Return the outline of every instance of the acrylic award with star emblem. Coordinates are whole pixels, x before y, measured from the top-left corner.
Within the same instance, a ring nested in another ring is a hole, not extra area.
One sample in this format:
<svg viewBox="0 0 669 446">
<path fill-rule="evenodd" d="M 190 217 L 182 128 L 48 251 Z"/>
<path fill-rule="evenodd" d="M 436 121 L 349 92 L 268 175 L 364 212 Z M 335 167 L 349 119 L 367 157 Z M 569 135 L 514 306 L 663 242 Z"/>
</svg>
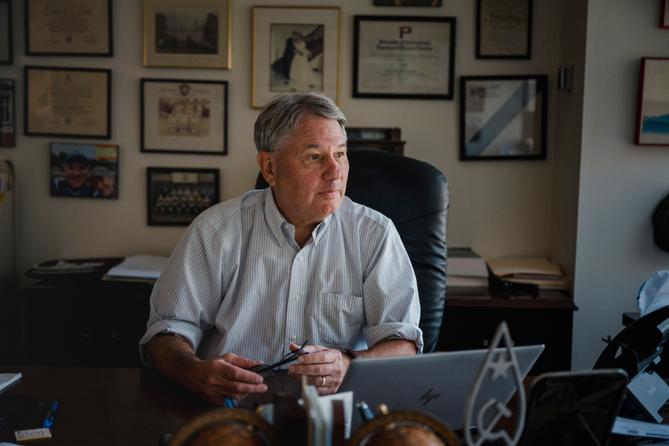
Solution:
<svg viewBox="0 0 669 446">
<path fill-rule="evenodd" d="M 513 344 L 506 322 L 501 322 L 493 338 L 483 364 L 465 405 L 464 416 L 464 425 L 465 443 L 470 446 L 477 446 L 490 442 L 507 445 L 516 445 L 523 431 L 526 407 L 525 392 L 522 380 L 523 375 L 516 357 L 512 348 Z M 516 396 L 511 406 L 505 401 L 490 396 L 489 388 L 501 387 L 501 384 L 512 385 L 515 390 Z"/>
</svg>

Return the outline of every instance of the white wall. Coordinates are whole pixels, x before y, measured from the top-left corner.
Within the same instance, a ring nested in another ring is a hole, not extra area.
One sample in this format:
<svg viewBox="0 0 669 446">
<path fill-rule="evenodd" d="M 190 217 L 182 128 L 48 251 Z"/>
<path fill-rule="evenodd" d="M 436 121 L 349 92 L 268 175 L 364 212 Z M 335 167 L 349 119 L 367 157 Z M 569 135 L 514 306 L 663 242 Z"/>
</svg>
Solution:
<svg viewBox="0 0 669 446">
<path fill-rule="evenodd" d="M 635 297 L 641 283 L 655 270 L 669 268 L 669 255 L 656 248 L 652 241 L 651 214 L 658 201 L 669 192 L 669 147 L 652 148 L 633 145 L 640 56 L 669 56 L 669 30 L 658 29 L 659 1 L 632 2 L 625 0 L 589 0 L 581 168 L 576 268 L 575 298 L 580 310 L 576 313 L 574 333 L 574 368 L 590 368 L 605 345 L 599 339 L 609 334 L 614 335 L 621 329 L 621 312 L 635 310 Z"/>
<path fill-rule="evenodd" d="M 233 9 L 232 71 L 144 68 L 141 61 L 142 36 L 141 3 L 134 0 L 114 0 L 115 56 L 111 58 L 85 58 L 25 57 L 23 45 L 23 10 L 15 6 L 15 65 L 0 68 L 0 77 L 16 79 L 18 96 L 18 146 L 12 149 L 0 149 L 0 157 L 11 159 L 15 164 L 18 177 L 19 222 L 18 261 L 20 271 L 24 271 L 33 263 L 47 259 L 98 256 L 121 256 L 136 253 L 168 254 L 184 229 L 146 226 L 145 167 L 153 166 L 219 167 L 221 171 L 221 193 L 223 198 L 235 197 L 253 185 L 256 169 L 251 130 L 258 111 L 250 108 L 250 27 L 251 5 L 318 4 L 342 6 L 341 106 L 353 126 L 400 126 L 407 141 L 406 154 L 432 163 L 448 175 L 452 201 L 449 225 L 450 246 L 470 245 L 485 255 L 526 254 L 549 255 L 551 241 L 555 123 L 556 109 L 555 74 L 559 55 L 561 3 L 545 0 L 535 0 L 533 57 L 531 61 L 476 60 L 474 56 L 474 30 L 475 2 L 471 0 L 445 0 L 442 8 L 373 8 L 371 0 L 333 0 L 326 2 L 294 0 L 235 1 Z M 113 69 L 112 136 L 110 143 L 120 144 L 120 198 L 114 202 L 50 197 L 48 186 L 48 143 L 65 139 L 23 136 L 22 68 L 25 64 L 84 67 L 104 67 Z M 356 99 L 351 98 L 353 14 L 389 14 L 441 15 L 457 17 L 456 63 L 456 101 Z M 465 74 L 549 74 L 549 152 L 547 161 L 465 163 L 458 161 L 457 107 L 459 95 L 457 77 Z M 229 152 L 228 156 L 176 155 L 141 153 L 139 149 L 139 81 L 141 77 L 197 79 L 223 79 L 229 81 Z"/>
</svg>

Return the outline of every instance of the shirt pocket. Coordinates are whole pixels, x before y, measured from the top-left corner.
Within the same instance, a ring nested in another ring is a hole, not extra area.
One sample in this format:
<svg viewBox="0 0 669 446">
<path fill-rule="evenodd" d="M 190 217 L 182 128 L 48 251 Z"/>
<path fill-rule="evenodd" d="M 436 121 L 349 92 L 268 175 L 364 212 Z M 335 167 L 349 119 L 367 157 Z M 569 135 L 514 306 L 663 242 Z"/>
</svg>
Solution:
<svg viewBox="0 0 669 446">
<path fill-rule="evenodd" d="M 363 298 L 358 296 L 334 293 L 323 293 L 320 305 L 320 316 L 319 327 L 320 341 L 323 346 L 331 348 L 347 348 L 351 346 L 362 330 L 365 319 L 364 313 Z"/>
</svg>

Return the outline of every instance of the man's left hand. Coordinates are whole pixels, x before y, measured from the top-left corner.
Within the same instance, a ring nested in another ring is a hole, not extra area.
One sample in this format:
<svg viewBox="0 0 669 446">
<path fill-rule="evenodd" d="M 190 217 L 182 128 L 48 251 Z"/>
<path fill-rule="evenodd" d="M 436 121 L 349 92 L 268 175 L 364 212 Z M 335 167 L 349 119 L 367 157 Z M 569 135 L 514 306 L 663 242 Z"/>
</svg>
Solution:
<svg viewBox="0 0 669 446">
<path fill-rule="evenodd" d="M 320 394 L 331 394 L 337 392 L 346 374 L 351 359 L 342 354 L 339 350 L 326 348 L 318 345 L 308 345 L 303 348 L 309 353 L 301 356 L 297 359 L 296 364 L 289 366 L 288 371 L 290 375 L 300 378 L 303 376 L 307 376 L 307 383 L 315 386 Z M 292 351 L 297 351 L 301 346 L 291 343 L 289 346 Z"/>
</svg>

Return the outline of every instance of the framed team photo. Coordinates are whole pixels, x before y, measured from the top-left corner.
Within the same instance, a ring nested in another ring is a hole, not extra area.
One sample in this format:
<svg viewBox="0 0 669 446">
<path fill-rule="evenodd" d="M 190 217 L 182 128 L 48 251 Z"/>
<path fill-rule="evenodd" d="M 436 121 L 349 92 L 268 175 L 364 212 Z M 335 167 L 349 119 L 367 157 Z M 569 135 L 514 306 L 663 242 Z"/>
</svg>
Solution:
<svg viewBox="0 0 669 446">
<path fill-rule="evenodd" d="M 59 142 L 50 143 L 50 196 L 55 197 L 114 199 L 118 198 L 119 192 L 119 149 L 118 145 L 102 144 L 90 144 Z"/>
</svg>

